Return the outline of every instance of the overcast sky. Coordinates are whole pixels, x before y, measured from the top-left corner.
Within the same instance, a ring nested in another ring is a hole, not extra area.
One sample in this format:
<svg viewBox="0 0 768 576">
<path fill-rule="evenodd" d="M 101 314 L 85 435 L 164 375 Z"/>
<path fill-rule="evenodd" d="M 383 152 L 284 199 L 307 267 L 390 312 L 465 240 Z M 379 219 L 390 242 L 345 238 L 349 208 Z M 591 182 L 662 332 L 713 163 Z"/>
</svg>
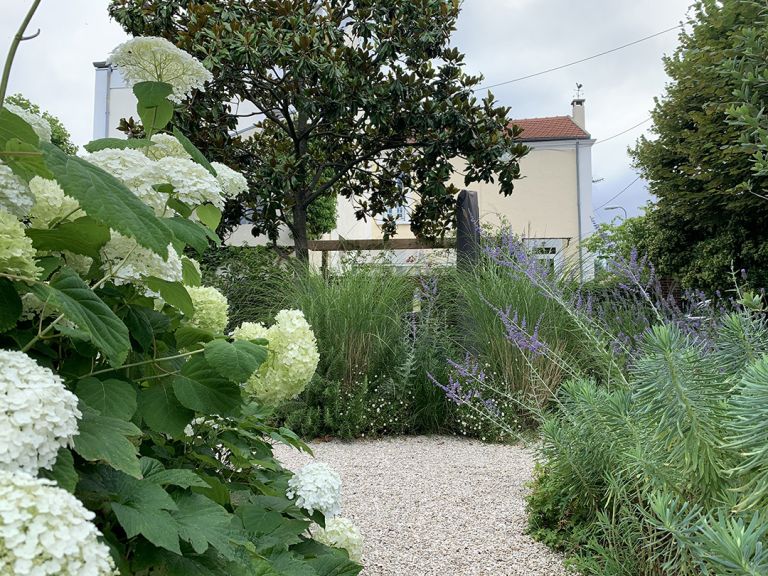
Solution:
<svg viewBox="0 0 768 576">
<path fill-rule="evenodd" d="M 669 28 L 683 21 L 691 0 L 469 0 L 465 0 L 454 42 L 467 56 L 468 70 L 485 75 L 487 85 L 538 72 L 602 52 Z M 92 139 L 94 74 L 92 62 L 105 59 L 112 47 L 125 39 L 125 33 L 107 17 L 107 0 L 43 0 L 28 31 L 42 30 L 39 38 L 21 44 L 12 73 L 9 93 L 20 92 L 61 119 L 72 133 L 76 143 L 82 144 Z M 664 54 L 671 54 L 677 45 L 677 32 L 671 32 L 624 49 L 565 69 L 492 89 L 501 104 L 511 107 L 512 118 L 569 115 L 576 82 L 583 84 L 587 110 L 587 130 L 597 139 L 608 138 L 648 118 L 654 96 L 662 94 L 666 80 L 661 59 Z M 602 180 L 594 185 L 593 204 L 597 209 L 636 178 L 625 150 L 648 128 L 648 124 L 593 148 L 593 177 Z M 0 49 L 3 56 L 30 2 L 24 0 L 1 0 Z M 634 215 L 649 197 L 641 180 L 608 205 L 621 205 Z M 596 221 L 611 220 L 618 212 L 595 211 Z"/>
</svg>

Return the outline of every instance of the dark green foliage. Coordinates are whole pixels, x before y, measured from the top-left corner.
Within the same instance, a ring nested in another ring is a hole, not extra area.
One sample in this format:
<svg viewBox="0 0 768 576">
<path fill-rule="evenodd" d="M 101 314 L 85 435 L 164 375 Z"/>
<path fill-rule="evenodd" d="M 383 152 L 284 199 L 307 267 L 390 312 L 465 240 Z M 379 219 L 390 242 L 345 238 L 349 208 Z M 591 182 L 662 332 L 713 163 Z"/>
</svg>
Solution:
<svg viewBox="0 0 768 576">
<path fill-rule="evenodd" d="M 647 238 L 647 252 L 662 277 L 676 278 L 686 286 L 710 290 L 724 287 L 731 267 L 747 269 L 755 286 L 764 286 L 768 280 L 768 201 L 749 192 L 761 193 L 768 185 L 765 174 L 753 171 L 754 147 L 741 145 L 745 138 L 749 141 L 750 127 L 738 126 L 728 114 L 732 103 L 742 89 L 742 75 L 724 74 L 722 70 L 744 51 L 743 29 L 754 25 L 764 8 L 764 3 L 738 0 L 705 0 L 694 3 L 690 23 L 692 31 L 681 33 L 679 49 L 663 61 L 670 79 L 665 96 L 658 100 L 652 114 L 656 139 L 641 138 L 631 154 L 657 200 L 647 212 L 647 225 L 652 232 Z M 760 99 L 765 94 L 766 84 L 759 82 L 753 86 Z M 766 58 L 756 57 L 759 75 L 765 72 Z"/>
<path fill-rule="evenodd" d="M 556 411 L 546 417 L 542 425 L 544 463 L 529 501 L 531 532 L 546 542 L 576 555 L 576 564 L 584 574 L 633 576 L 706 574 L 745 575 L 763 574 L 768 566 L 765 550 L 768 525 L 763 515 L 768 496 L 768 479 L 760 456 L 765 446 L 764 404 L 759 400 L 768 388 L 768 335 L 763 313 L 747 310 L 724 316 L 713 339 L 685 337 L 674 325 L 657 326 L 647 334 L 628 386 L 610 391 L 586 380 L 568 382 L 562 389 Z"/>
<path fill-rule="evenodd" d="M 184 0 L 112 0 L 109 13 L 131 34 L 162 36 L 204 61 L 215 77 L 204 93 L 198 93 L 177 122 L 209 157 L 222 160 L 250 176 L 250 194 L 228 212 L 230 226 L 246 213 L 257 230 L 276 238 L 281 223 L 293 232 L 298 256 L 307 257 L 308 209 L 318 198 L 343 196 L 356 202 L 359 218 L 385 214 L 388 207 L 403 204 L 407 194 L 419 199 L 413 211 L 411 228 L 422 237 L 440 237 L 453 222 L 456 188 L 445 184 L 455 169 L 450 161 L 457 156 L 467 159 L 466 184 L 496 178 L 504 194 L 510 194 L 519 175 L 518 159 L 527 151 L 516 139 L 518 128 L 508 129 L 508 109 L 497 106 L 491 94 L 481 101 L 472 92 L 482 80 L 465 72 L 464 55 L 449 43 L 461 8 L 458 0 L 421 0 L 417 2 L 351 1 L 331 2 L 319 11 L 315 2 L 282 0 L 191 3 Z M 252 103 L 257 109 L 255 134 L 248 140 L 226 134 L 237 126 L 230 103 L 234 100 Z M 394 218 L 384 223 L 385 235 L 396 231 Z"/>
<path fill-rule="evenodd" d="M 40 107 L 29 100 L 20 94 L 16 94 L 5 97 L 5 102 L 16 105 L 37 115 L 39 115 L 49 122 L 52 130 L 51 135 L 51 142 L 68 154 L 77 154 L 77 147 L 71 140 L 71 136 L 69 132 L 58 118 L 45 111 L 41 111 Z"/>
</svg>

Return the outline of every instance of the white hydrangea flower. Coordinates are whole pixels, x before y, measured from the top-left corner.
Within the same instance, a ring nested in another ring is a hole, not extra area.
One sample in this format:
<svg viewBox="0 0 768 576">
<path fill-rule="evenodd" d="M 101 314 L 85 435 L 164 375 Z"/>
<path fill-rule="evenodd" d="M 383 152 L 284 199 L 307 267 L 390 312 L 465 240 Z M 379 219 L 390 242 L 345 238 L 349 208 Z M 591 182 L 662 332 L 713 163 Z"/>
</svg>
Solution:
<svg viewBox="0 0 768 576">
<path fill-rule="evenodd" d="M 110 239 L 101 251 L 104 272 L 114 274 L 112 281 L 117 285 L 132 283 L 140 284 L 145 277 L 153 276 L 171 282 L 180 282 L 182 278 L 182 262 L 180 256 L 169 243 L 167 259 L 140 245 L 136 241 L 113 230 Z"/>
<path fill-rule="evenodd" d="M 130 86 L 143 81 L 158 81 L 170 84 L 173 88 L 173 94 L 168 98 L 176 102 L 180 102 L 191 94 L 194 89 L 203 91 L 206 83 L 212 80 L 212 74 L 195 58 L 188 53 L 178 48 L 166 39 L 157 37 L 137 37 L 117 46 L 109 57 L 108 62 L 118 68 L 126 83 Z"/>
<path fill-rule="evenodd" d="M 224 164 L 217 162 L 210 163 L 218 175 L 216 177 L 222 191 L 222 195 L 226 198 L 234 198 L 248 190 L 248 183 L 244 175 Z"/>
<path fill-rule="evenodd" d="M 4 210 L 20 218 L 26 217 L 33 206 L 34 200 L 33 196 L 26 183 L 20 178 L 14 174 L 10 167 L 0 161 L 0 210 Z"/>
<path fill-rule="evenodd" d="M 77 211 L 79 207 L 77 200 L 67 196 L 56 181 L 35 176 L 29 183 L 29 188 L 34 198 L 34 205 L 29 213 L 30 225 L 35 228 L 48 228 L 53 221 L 59 221 L 63 219 L 74 219 L 81 215 Z"/>
<path fill-rule="evenodd" d="M 221 187 L 215 177 L 203 166 L 189 159 L 173 157 L 168 156 L 160 159 L 156 164 L 164 182 L 171 184 L 174 188 L 174 194 L 182 201 L 191 206 L 196 206 L 209 202 L 221 209 L 224 204 Z"/>
<path fill-rule="evenodd" d="M 159 133 L 152 136 L 152 145 L 144 149 L 145 155 L 152 160 L 156 161 L 166 157 L 171 157 L 191 159 L 190 155 L 176 137 L 166 133 Z"/>
<path fill-rule="evenodd" d="M 109 547 L 100 540 L 101 534 L 92 521 L 96 516 L 71 494 L 56 486 L 53 481 L 35 478 L 23 472 L 12 472 L 0 471 L 0 574 L 20 576 L 114 576 L 118 574 L 110 554 Z"/>
<path fill-rule="evenodd" d="M 311 514 L 318 510 L 327 518 L 332 518 L 340 514 L 341 504 L 341 492 L 342 484 L 340 476 L 326 464 L 321 462 L 310 462 L 290 478 L 286 495 L 289 499 L 296 498 L 295 505 L 305 509 Z"/>
<path fill-rule="evenodd" d="M 36 252 L 32 244 L 31 239 L 26 236 L 24 227 L 18 219 L 0 208 L 0 272 L 36 279 L 41 271 L 36 265 L 34 259 Z"/>
<path fill-rule="evenodd" d="M 50 123 L 44 118 L 14 104 L 6 103 L 3 106 L 9 111 L 20 117 L 31 126 L 41 141 L 49 143 L 51 142 L 52 131 Z"/>
<path fill-rule="evenodd" d="M 363 537 L 359 529 L 351 520 L 341 517 L 334 517 L 326 520 L 326 525 L 325 529 L 318 526 L 312 532 L 313 539 L 328 546 L 346 550 L 351 560 L 358 563 L 362 562 L 363 546 L 364 542 Z"/>
<path fill-rule="evenodd" d="M 194 316 L 188 320 L 189 324 L 195 327 L 217 333 L 223 332 L 228 323 L 228 312 L 229 306 L 226 297 L 216 288 L 204 286 L 199 286 L 195 287 L 186 287 L 194 306 Z"/>
<path fill-rule="evenodd" d="M 315 372 L 319 359 L 315 336 L 301 311 L 297 310 L 282 310 L 275 316 L 275 324 L 268 328 L 261 324 L 245 323 L 231 333 L 234 339 L 253 339 L 266 338 L 269 342 L 268 347 L 271 354 L 255 374 L 245 384 L 246 391 L 266 404 L 275 405 L 294 397 L 303 391 Z"/>
<path fill-rule="evenodd" d="M 166 206 L 168 195 L 156 190 L 153 186 L 167 181 L 159 170 L 158 164 L 149 158 L 138 149 L 104 149 L 84 156 L 87 161 L 101 168 L 123 182 L 132 192 L 146 204 L 153 208 L 157 215 L 162 215 Z"/>
<path fill-rule="evenodd" d="M 71 442 L 78 429 L 77 420 L 81 417 L 76 396 L 66 389 L 60 377 L 47 368 L 39 365 L 22 351 L 0 350 L 0 430 L 0 470 L 9 471 L 22 470 L 36 475 L 40 468 L 50 469 L 55 462 L 58 450 Z"/>
</svg>

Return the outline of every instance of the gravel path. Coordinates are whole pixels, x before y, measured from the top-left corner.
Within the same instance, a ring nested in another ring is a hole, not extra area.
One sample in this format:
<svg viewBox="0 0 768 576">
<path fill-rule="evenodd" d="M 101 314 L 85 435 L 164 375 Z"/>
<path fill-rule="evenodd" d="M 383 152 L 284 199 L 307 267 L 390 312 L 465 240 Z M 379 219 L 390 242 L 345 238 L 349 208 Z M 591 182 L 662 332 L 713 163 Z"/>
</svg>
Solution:
<svg viewBox="0 0 768 576">
<path fill-rule="evenodd" d="M 566 576 L 560 557 L 523 533 L 526 523 L 524 499 L 533 468 L 533 453 L 519 446 L 491 445 L 459 438 L 436 436 L 394 438 L 348 442 L 313 442 L 311 446 L 317 459 L 327 463 L 339 472 L 343 481 L 343 513 L 359 526 L 365 537 L 364 576 Z M 281 446 L 276 448 L 277 455 L 289 469 L 297 469 L 312 458 Z"/>
</svg>

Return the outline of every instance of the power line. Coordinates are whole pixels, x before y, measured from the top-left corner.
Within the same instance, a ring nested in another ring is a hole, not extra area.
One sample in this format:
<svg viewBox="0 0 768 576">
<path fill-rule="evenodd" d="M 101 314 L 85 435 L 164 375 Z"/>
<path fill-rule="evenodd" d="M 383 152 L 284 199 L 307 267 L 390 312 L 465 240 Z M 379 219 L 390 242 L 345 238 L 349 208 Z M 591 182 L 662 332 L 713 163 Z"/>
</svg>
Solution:
<svg viewBox="0 0 768 576">
<path fill-rule="evenodd" d="M 603 204 L 594 210 L 596 211 L 603 208 L 619 197 L 635 184 L 639 179 L 640 181 L 641 176 L 637 176 L 634 180 L 618 193 Z"/>
<path fill-rule="evenodd" d="M 653 118 L 649 117 L 629 128 L 611 136 L 606 138 L 601 139 L 596 141 L 594 145 L 597 145 L 608 141 L 618 137 L 627 133 L 635 129 L 652 120 Z"/>
<path fill-rule="evenodd" d="M 517 82 L 542 75 L 569 67 L 581 63 L 609 54 L 640 43 L 681 28 L 683 24 L 678 25 L 628 43 L 575 61 L 535 73 L 516 78 L 495 84 L 485 86 L 472 90 L 475 92 L 485 90 L 492 88 Z"/>
</svg>

